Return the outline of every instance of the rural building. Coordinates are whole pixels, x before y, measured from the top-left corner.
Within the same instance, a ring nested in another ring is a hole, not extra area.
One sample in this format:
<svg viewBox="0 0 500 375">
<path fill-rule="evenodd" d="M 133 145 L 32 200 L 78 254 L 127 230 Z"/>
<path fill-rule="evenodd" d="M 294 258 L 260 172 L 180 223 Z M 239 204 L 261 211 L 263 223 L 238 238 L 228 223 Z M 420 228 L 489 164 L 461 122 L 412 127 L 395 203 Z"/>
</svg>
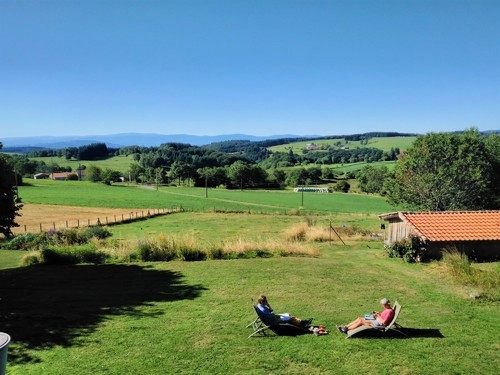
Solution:
<svg viewBox="0 0 500 375">
<path fill-rule="evenodd" d="M 66 180 L 69 175 L 77 175 L 77 173 L 75 172 L 53 172 L 55 173 L 51 173 L 50 178 L 53 180 L 58 180 L 62 181 Z"/>
<path fill-rule="evenodd" d="M 444 249 L 455 247 L 473 259 L 486 260 L 500 260 L 500 210 L 494 211 L 455 211 L 433 212 L 397 212 L 379 215 L 380 219 L 389 222 L 388 234 L 385 238 L 386 245 L 390 245 L 396 242 L 406 239 L 410 236 L 417 236 L 425 246 L 427 255 L 439 257 Z"/>
<path fill-rule="evenodd" d="M 47 179 L 51 176 L 49 174 L 45 173 L 39 173 L 34 175 L 34 179 Z"/>
</svg>

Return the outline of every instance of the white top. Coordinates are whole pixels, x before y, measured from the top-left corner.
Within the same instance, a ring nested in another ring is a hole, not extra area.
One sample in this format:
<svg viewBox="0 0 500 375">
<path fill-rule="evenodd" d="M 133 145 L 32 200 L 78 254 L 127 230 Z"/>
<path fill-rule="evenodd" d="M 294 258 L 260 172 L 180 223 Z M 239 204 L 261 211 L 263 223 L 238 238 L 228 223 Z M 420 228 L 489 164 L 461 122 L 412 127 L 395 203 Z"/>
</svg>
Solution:
<svg viewBox="0 0 500 375">
<path fill-rule="evenodd" d="M 11 339 L 9 335 L 5 333 L 1 332 L 0 333 L 0 349 L 1 349 L 8 345 Z"/>
</svg>

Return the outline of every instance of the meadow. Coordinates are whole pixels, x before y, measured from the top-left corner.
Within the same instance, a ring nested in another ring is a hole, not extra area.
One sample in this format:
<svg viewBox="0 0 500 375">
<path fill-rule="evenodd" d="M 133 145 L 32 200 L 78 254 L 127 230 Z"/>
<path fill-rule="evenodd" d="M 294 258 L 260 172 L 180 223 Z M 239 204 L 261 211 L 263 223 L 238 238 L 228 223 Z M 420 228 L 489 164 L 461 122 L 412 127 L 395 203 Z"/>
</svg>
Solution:
<svg viewBox="0 0 500 375">
<path fill-rule="evenodd" d="M 27 185 L 19 187 L 19 194 L 24 203 L 37 204 L 47 204 L 90 207 L 125 208 L 137 209 L 182 207 L 189 211 L 211 211 L 216 210 L 290 213 L 291 211 L 307 213 L 318 213 L 329 214 L 333 212 L 374 214 L 395 211 L 382 197 L 364 195 L 336 193 L 327 194 L 309 193 L 296 193 L 290 190 L 272 191 L 209 189 L 207 198 L 205 189 L 201 188 L 173 187 L 166 187 L 160 186 L 158 190 L 153 186 L 143 186 L 120 184 L 109 186 L 82 181 L 67 181 L 33 180 L 26 179 Z"/>
<path fill-rule="evenodd" d="M 359 148 L 373 147 L 388 152 L 392 148 L 398 148 L 403 151 L 408 149 L 416 138 L 417 137 L 377 137 L 375 138 L 370 138 L 367 144 L 361 144 L 361 141 L 349 141 L 346 143 L 344 138 L 311 140 L 298 142 L 293 142 L 286 144 L 269 147 L 269 150 L 273 152 L 288 152 L 292 150 L 296 153 L 300 153 L 307 148 L 307 145 L 313 143 L 319 146 L 329 146 L 339 148 L 336 144 L 341 141 L 341 146 L 347 146 L 352 149 Z M 323 150 L 316 150 L 320 152 Z"/>
<path fill-rule="evenodd" d="M 14 338 L 9 351 L 8 375 L 28 374 L 233 374 L 349 374 L 370 373 L 423 374 L 497 374 L 500 368 L 498 333 L 500 326 L 498 299 L 470 298 L 477 291 L 473 285 L 464 286 L 452 278 L 442 263 L 408 264 L 399 259 L 387 258 L 381 239 L 345 238 L 345 245 L 335 237 L 332 242 L 312 242 L 320 255 L 224 260 L 119 263 L 115 264 L 45 265 L 17 267 L 25 251 L 0 250 L 0 326 Z M 115 240 L 141 240 L 160 234 L 194 237 L 202 242 L 238 239 L 249 240 L 281 237 L 288 228 L 307 222 L 320 226 L 353 226 L 380 233 L 378 214 L 396 210 L 379 197 L 354 194 L 305 194 L 303 208 L 300 194 L 289 191 L 233 191 L 210 189 L 206 198 L 204 189 L 163 187 L 113 186 L 83 182 L 31 181 L 19 190 L 23 201 L 31 205 L 44 204 L 115 208 L 159 208 L 182 205 L 186 212 L 110 227 Z M 303 318 L 314 318 L 313 323 L 324 324 L 329 332 L 327 336 L 271 337 L 247 338 L 253 331 L 245 326 L 256 318 L 250 301 L 262 293 L 266 294 L 275 310 L 289 312 Z M 347 339 L 334 327 L 380 307 L 377 302 L 383 297 L 398 301 L 404 306 L 399 320 L 409 338 L 392 335 Z M 497 264 L 484 264 L 477 268 L 485 271 L 498 270 Z"/>
<path fill-rule="evenodd" d="M 30 157 L 30 160 L 42 161 L 49 165 L 53 163 L 57 164 L 62 167 L 71 167 L 73 171 L 77 170 L 80 165 L 84 165 L 87 167 L 94 165 L 98 166 L 103 169 L 107 168 L 113 170 L 121 172 L 125 174 L 130 168 L 130 164 L 134 162 L 132 155 L 119 155 L 106 159 L 102 160 L 90 161 L 84 160 L 80 161 L 76 160 L 68 160 L 63 157 Z"/>
</svg>

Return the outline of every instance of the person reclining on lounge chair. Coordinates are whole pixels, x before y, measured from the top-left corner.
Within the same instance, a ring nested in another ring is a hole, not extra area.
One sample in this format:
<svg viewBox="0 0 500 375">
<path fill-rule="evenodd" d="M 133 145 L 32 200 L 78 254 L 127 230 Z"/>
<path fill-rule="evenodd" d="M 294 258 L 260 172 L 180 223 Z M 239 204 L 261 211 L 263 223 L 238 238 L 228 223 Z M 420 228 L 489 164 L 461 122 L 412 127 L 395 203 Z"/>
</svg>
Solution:
<svg viewBox="0 0 500 375">
<path fill-rule="evenodd" d="M 286 314 L 274 314 L 273 310 L 267 300 L 267 297 L 264 295 L 259 295 L 257 299 L 258 303 L 257 308 L 265 315 L 271 319 L 273 319 L 278 322 L 289 323 L 299 326 L 306 327 L 310 325 L 312 319 L 302 320 L 293 316 Z"/>
<path fill-rule="evenodd" d="M 373 312 L 372 316 L 365 315 L 365 317 L 359 318 L 344 326 L 337 326 L 338 330 L 346 334 L 348 333 L 348 331 L 359 327 L 363 325 L 377 327 L 381 326 L 385 326 L 391 322 L 394 316 L 394 310 L 391 308 L 389 299 L 384 298 L 379 302 L 384 308 L 384 312 Z"/>
</svg>

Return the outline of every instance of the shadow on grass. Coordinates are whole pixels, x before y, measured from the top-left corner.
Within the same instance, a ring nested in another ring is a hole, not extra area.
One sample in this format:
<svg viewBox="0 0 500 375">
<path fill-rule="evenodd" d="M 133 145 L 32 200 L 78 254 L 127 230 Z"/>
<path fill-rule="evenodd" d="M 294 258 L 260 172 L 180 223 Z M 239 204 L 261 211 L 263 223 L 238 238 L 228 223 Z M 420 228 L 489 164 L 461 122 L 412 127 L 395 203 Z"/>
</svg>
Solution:
<svg viewBox="0 0 500 375">
<path fill-rule="evenodd" d="M 44 349 L 56 346 L 68 346 L 75 345 L 75 338 L 93 332 L 100 323 L 110 316 L 117 315 L 155 316 L 164 315 L 162 310 L 146 313 L 141 311 L 140 306 L 150 306 L 154 303 L 197 298 L 205 288 L 200 285 L 185 285 L 181 273 L 135 265 L 82 265 L 78 266 L 39 266 L 2 270 L 0 276 L 0 330 L 11 335 L 13 344 L 9 350 L 9 362 L 15 363 L 38 362 L 28 351 L 34 349 Z"/>
<path fill-rule="evenodd" d="M 399 339 L 418 338 L 445 338 L 438 329 L 429 329 L 407 328 L 398 329 L 406 335 L 404 335 L 393 330 L 389 330 L 388 332 L 383 332 L 376 330 L 370 330 L 362 331 L 352 337 L 355 338 L 395 338 Z"/>
</svg>

